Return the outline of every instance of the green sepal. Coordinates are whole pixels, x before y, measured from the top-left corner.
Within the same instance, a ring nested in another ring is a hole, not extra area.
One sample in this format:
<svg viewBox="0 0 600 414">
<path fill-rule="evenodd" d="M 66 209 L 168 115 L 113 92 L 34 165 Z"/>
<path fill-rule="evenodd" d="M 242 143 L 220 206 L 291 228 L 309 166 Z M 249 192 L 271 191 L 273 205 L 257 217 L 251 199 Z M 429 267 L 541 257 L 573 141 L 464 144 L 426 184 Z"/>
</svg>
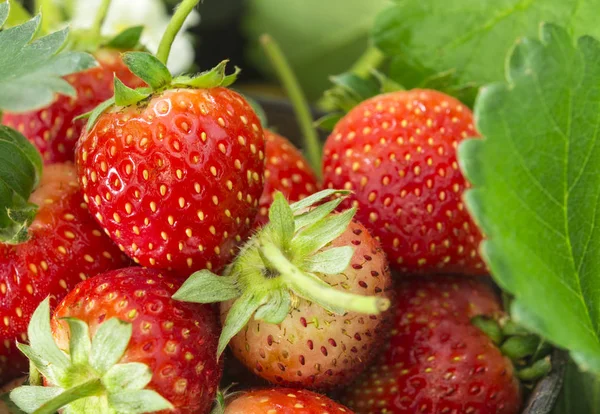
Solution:
<svg viewBox="0 0 600 414">
<path fill-rule="evenodd" d="M 148 84 L 153 91 L 159 90 L 164 87 L 170 84 L 172 80 L 171 74 L 166 66 L 152 54 L 145 52 L 139 52 L 127 52 L 122 55 L 124 63 L 131 71 L 135 75 Z"/>
<path fill-rule="evenodd" d="M 247 291 L 234 302 L 227 315 L 219 340 L 217 354 L 218 360 L 232 338 L 243 329 L 257 309 L 267 301 L 264 295 L 257 295 L 251 291 Z"/>
<path fill-rule="evenodd" d="M 60 395 L 64 390 L 58 387 L 28 386 L 21 386 L 11 391 L 9 395 L 12 402 L 20 409 L 27 413 L 33 413 L 45 404 Z"/>
<path fill-rule="evenodd" d="M 351 191 L 346 190 L 326 189 L 327 190 L 322 190 L 297 202 L 291 204 L 290 207 L 294 213 L 298 212 L 314 205 L 329 197 L 334 196 L 342 197 L 351 194 Z"/>
<path fill-rule="evenodd" d="M 320 221 L 326 217 L 336 209 L 340 205 L 344 198 L 337 198 L 335 199 L 320 205 L 304 213 L 295 216 L 295 227 L 297 231 L 310 224 Z"/>
<path fill-rule="evenodd" d="M 114 85 L 114 98 L 116 106 L 126 106 L 133 105 L 149 97 L 150 93 L 141 92 L 141 89 L 132 89 L 127 86 L 119 79 L 115 76 L 113 81 Z"/>
<path fill-rule="evenodd" d="M 73 318 L 62 318 L 69 325 L 70 333 L 69 353 L 72 364 L 77 365 L 86 363 L 89 359 L 91 348 L 91 343 L 88 325 L 79 319 Z"/>
<path fill-rule="evenodd" d="M 287 290 L 276 290 L 270 294 L 268 302 L 258 308 L 254 316 L 255 320 L 261 320 L 273 324 L 280 324 L 288 315 L 291 309 L 291 293 Z"/>
<path fill-rule="evenodd" d="M 240 72 L 240 68 L 236 67 L 234 73 L 226 76 L 226 66 L 229 60 L 223 60 L 213 68 L 194 76 L 182 75 L 174 78 L 172 83 L 174 87 L 210 88 L 219 86 L 226 87 L 234 83 L 237 77 Z"/>
<path fill-rule="evenodd" d="M 51 399 L 47 401 L 40 407 L 33 412 L 35 414 L 54 414 L 61 408 L 76 400 L 86 397 L 100 395 L 104 392 L 104 388 L 101 383 L 100 379 L 94 379 L 65 390 Z"/>
<path fill-rule="evenodd" d="M 230 276 L 218 276 L 208 270 L 202 270 L 192 274 L 183 284 L 171 298 L 181 301 L 199 303 L 212 303 L 221 302 L 237 298 L 241 295 L 240 290 L 237 285 L 237 278 Z"/>
<path fill-rule="evenodd" d="M 3 403 L 8 411 L 8 413 L 15 414 L 27 414 L 27 413 L 16 405 L 10 398 L 10 392 L 3 393 L 5 394 L 0 395 L 0 405 Z"/>
<path fill-rule="evenodd" d="M 295 226 L 294 215 L 292 210 L 281 192 L 276 192 L 274 196 L 273 202 L 269 210 L 269 225 L 274 231 L 270 234 L 276 244 L 280 245 L 283 250 L 287 249 L 295 231 Z"/>
<path fill-rule="evenodd" d="M 335 274 L 343 272 L 350 264 L 354 251 L 353 247 L 349 246 L 343 246 L 329 249 L 308 257 L 305 261 L 304 269 L 310 272 L 329 274 Z"/>
<path fill-rule="evenodd" d="M 497 345 L 501 344 L 504 338 L 502 330 L 498 322 L 492 318 L 487 317 L 483 315 L 478 315 L 471 319 L 471 323 L 483 332 Z"/>
<path fill-rule="evenodd" d="M 522 381 L 529 382 L 534 382 L 541 378 L 545 377 L 552 369 L 552 365 L 550 357 L 546 357 L 535 362 L 532 365 L 519 370 L 516 372 L 516 376 Z"/>
<path fill-rule="evenodd" d="M 341 235 L 346 229 L 352 220 L 356 212 L 356 208 L 352 208 L 338 214 L 330 215 L 319 221 L 301 230 L 294 238 L 292 242 L 293 248 L 298 257 L 305 257 L 319 250 Z"/>
<path fill-rule="evenodd" d="M 334 112 L 325 115 L 317 119 L 313 124 L 316 127 L 322 130 L 330 132 L 333 131 L 338 122 L 344 117 L 345 113 L 341 112 Z"/>
<path fill-rule="evenodd" d="M 113 365 L 102 377 L 102 382 L 109 392 L 116 393 L 126 390 L 140 390 L 145 388 L 150 382 L 152 378 L 152 372 L 148 366 L 142 363 L 131 362 L 133 363 L 126 363 Z"/>
<path fill-rule="evenodd" d="M 89 132 L 93 127 L 96 123 L 99 117 L 107 110 L 111 107 L 115 105 L 115 98 L 114 96 L 100 104 L 91 111 L 83 114 L 76 117 L 75 120 L 87 118 L 89 120 L 86 124 L 86 130 Z"/>
<path fill-rule="evenodd" d="M 132 50 L 138 48 L 140 45 L 140 41 L 144 26 L 134 26 L 125 29 L 107 42 L 102 46 L 109 48 L 120 50 Z"/>
<path fill-rule="evenodd" d="M 33 365 L 38 372 L 39 372 L 53 383 L 56 383 L 63 372 L 55 372 L 55 367 L 51 366 L 46 360 L 33 349 L 28 345 L 17 343 L 16 345 L 19 350 L 29 359 L 31 365 Z M 41 385 L 39 384 L 31 384 L 34 385 Z M 30 366 L 30 373 L 32 370 Z"/>
<path fill-rule="evenodd" d="M 70 360 L 57 346 L 53 338 L 50 323 L 50 315 L 49 298 L 47 297 L 35 310 L 28 326 L 28 335 L 30 346 L 42 359 L 48 363 L 53 365 L 53 368 L 58 370 L 63 371 L 70 365 Z M 38 367 L 41 373 L 45 372 Z"/>
<path fill-rule="evenodd" d="M 215 399 L 214 405 L 210 413 L 211 414 L 224 414 L 225 408 L 225 392 L 218 389 Z"/>
<path fill-rule="evenodd" d="M 89 360 L 92 367 L 101 375 L 105 373 L 122 358 L 126 350 L 132 335 L 132 325 L 116 318 L 112 318 L 100 325 L 95 334 L 92 343 Z"/>
<path fill-rule="evenodd" d="M 171 403 L 155 391 L 143 389 L 145 390 L 127 391 L 108 395 L 108 402 L 117 413 L 138 414 L 154 412 L 165 410 L 173 410 L 174 408 Z"/>
<path fill-rule="evenodd" d="M 517 336 L 508 338 L 502 345 L 500 349 L 504 355 L 508 356 L 511 360 L 516 361 L 526 357 L 534 355 L 538 349 L 540 344 L 540 338 L 535 335 L 529 335 L 527 336 Z"/>
</svg>

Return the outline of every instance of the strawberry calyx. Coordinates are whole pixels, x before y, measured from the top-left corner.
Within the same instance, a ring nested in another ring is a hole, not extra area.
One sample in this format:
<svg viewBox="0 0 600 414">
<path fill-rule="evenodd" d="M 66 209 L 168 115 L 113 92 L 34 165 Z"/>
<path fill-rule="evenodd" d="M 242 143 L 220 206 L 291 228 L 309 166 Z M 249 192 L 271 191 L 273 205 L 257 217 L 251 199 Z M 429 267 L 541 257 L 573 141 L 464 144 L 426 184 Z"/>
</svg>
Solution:
<svg viewBox="0 0 600 414">
<path fill-rule="evenodd" d="M 300 298 L 321 306 L 329 312 L 342 315 L 349 311 L 367 314 L 379 314 L 389 308 L 391 302 L 386 298 L 347 293 L 343 289 L 329 285 L 326 281 L 326 275 L 343 273 L 352 259 L 354 251 L 353 246 L 329 247 L 330 243 L 341 235 L 349 225 L 355 213 L 354 208 L 336 214 L 332 214 L 349 192 L 336 190 L 325 190 L 290 205 L 280 193 L 276 193 L 269 211 L 269 223 L 244 245 L 234 262 L 226 268 L 222 277 L 205 270 L 193 273 L 173 296 L 176 300 L 199 303 L 210 303 L 234 300 L 233 304 L 226 318 L 219 341 L 217 355 L 220 356 L 229 342 L 252 318 L 274 324 L 279 324 L 298 306 Z M 330 201 L 322 202 L 332 196 L 339 196 Z"/>
<path fill-rule="evenodd" d="M 362 76 L 352 72 L 347 72 L 330 77 L 333 87 L 325 91 L 322 100 L 327 101 L 330 112 L 322 117 L 315 121 L 315 125 L 323 130 L 331 132 L 334 128 L 338 121 L 342 119 L 349 111 L 363 101 L 378 95 L 386 93 L 404 90 L 403 87 L 389 78 L 381 72 L 375 69 L 370 69 L 369 73 Z"/>
<path fill-rule="evenodd" d="M 134 413 L 142 413 L 172 409 L 172 404 L 155 391 L 146 388 L 152 378 L 152 372 L 147 365 L 135 362 L 119 363 L 127 348 L 132 334 L 132 325 L 115 318 L 108 319 L 100 325 L 93 338 L 90 338 L 89 326 L 78 318 L 63 318 L 68 325 L 70 332 L 69 350 L 63 351 L 58 347 L 53 338 L 50 323 L 49 299 L 47 298 L 38 307 L 34 313 L 28 328 L 29 345 L 17 343 L 17 347 L 30 359 L 33 369 L 39 371 L 49 385 L 45 387 L 37 385 L 27 385 L 16 388 L 9 395 L 11 401 L 26 413 L 47 414 L 54 413 L 61 408 L 68 407 L 68 413 L 89 412 L 89 407 L 94 407 L 94 412 L 103 413 L 123 412 Z"/>
<path fill-rule="evenodd" d="M 115 76 L 114 81 L 114 96 L 99 105 L 92 111 L 75 119 L 88 118 L 86 128 L 90 132 L 100 115 L 113 106 L 121 106 L 140 105 L 154 95 L 169 89 L 181 88 L 196 89 L 205 89 L 217 87 L 229 87 L 237 78 L 241 68 L 235 67 L 234 73 L 227 75 L 225 71 L 228 60 L 224 60 L 213 68 L 195 75 L 182 75 L 173 77 L 166 65 L 173 42 L 188 15 L 199 2 L 199 0 L 183 0 L 179 5 L 163 35 L 156 56 L 148 52 L 138 51 L 127 52 L 123 54 L 123 61 L 133 74 L 145 82 L 149 87 L 133 89 L 128 87 Z"/>
<path fill-rule="evenodd" d="M 507 317 L 498 320 L 487 316 L 480 315 L 472 318 L 471 323 L 487 335 L 498 347 L 503 354 L 511 360 L 516 368 L 516 376 L 522 381 L 532 383 L 548 374 L 552 368 L 551 359 L 550 355 L 552 351 L 551 345 L 538 336 L 533 334 Z"/>
</svg>

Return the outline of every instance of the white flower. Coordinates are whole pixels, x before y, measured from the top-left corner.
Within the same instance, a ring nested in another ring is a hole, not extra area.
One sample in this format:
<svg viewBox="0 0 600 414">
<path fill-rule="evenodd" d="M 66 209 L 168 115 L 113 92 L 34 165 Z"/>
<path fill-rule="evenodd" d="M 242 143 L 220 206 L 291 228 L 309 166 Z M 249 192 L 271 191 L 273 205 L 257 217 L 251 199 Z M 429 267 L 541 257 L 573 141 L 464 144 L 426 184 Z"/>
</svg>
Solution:
<svg viewBox="0 0 600 414">
<path fill-rule="evenodd" d="M 112 0 L 111 4 L 102 29 L 102 34 L 108 36 L 115 35 L 128 27 L 141 25 L 145 27 L 141 41 L 154 54 L 158 48 L 161 37 L 169 22 L 170 17 L 165 6 L 161 0 Z M 194 10 L 187 18 L 180 32 L 173 42 L 171 51 L 167 65 L 174 74 L 178 74 L 189 69 L 193 63 L 195 53 L 191 36 L 184 32 L 190 27 L 198 24 L 200 20 L 199 14 Z M 72 26 L 78 28 L 88 28 L 93 24 L 95 12 L 98 8 L 102 0 L 76 0 L 72 20 Z"/>
</svg>

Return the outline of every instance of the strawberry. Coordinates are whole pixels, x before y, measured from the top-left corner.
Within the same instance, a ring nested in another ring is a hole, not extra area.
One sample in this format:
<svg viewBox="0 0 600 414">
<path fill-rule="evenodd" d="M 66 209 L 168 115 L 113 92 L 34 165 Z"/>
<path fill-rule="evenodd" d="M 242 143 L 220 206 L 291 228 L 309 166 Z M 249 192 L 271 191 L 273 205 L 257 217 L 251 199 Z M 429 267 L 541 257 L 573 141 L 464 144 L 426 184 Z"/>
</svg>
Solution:
<svg viewBox="0 0 600 414">
<path fill-rule="evenodd" d="M 208 413 L 215 396 L 222 369 L 215 356 L 219 329 L 215 313 L 211 307 L 186 304 L 174 301 L 170 297 L 178 287 L 177 277 L 152 269 L 131 267 L 102 274 L 80 283 L 57 307 L 50 322 L 46 300 L 36 312 L 29 329 L 36 329 L 37 335 L 31 338 L 30 346 L 19 344 L 20 348 L 29 356 L 43 375 L 46 386 L 64 388 L 71 397 L 45 402 L 56 410 L 66 406 L 69 413 L 89 412 L 89 406 L 97 406 L 97 412 L 151 412 L 165 410 L 176 413 Z M 21 387 L 10 393 L 11 399 L 20 407 L 28 403 L 28 410 L 32 409 L 32 399 L 23 401 L 22 396 L 40 393 L 39 387 Z"/>
<path fill-rule="evenodd" d="M 357 217 L 381 243 L 394 269 L 409 273 L 435 273 L 439 271 L 464 274 L 484 274 L 486 269 L 477 252 L 482 236 L 466 210 L 461 199 L 463 191 L 468 185 L 459 169 L 456 154 L 457 143 L 470 136 L 477 136 L 471 111 L 455 99 L 442 93 L 430 90 L 411 90 L 378 95 L 359 104 L 339 121 L 325 144 L 323 161 L 324 185 L 329 188 L 344 188 L 355 193 L 343 204 L 358 206 Z"/>
<path fill-rule="evenodd" d="M 240 254 L 226 270 L 222 278 L 207 271 L 198 272 L 192 275 L 175 295 L 175 299 L 203 303 L 225 301 L 221 305 L 221 319 L 224 326 L 219 345 L 220 353 L 229 342 L 234 355 L 255 374 L 275 384 L 302 388 L 331 389 L 349 383 L 369 364 L 383 336 L 389 303 L 391 280 L 386 259 L 378 243 L 359 222 L 353 221 L 354 209 L 337 214 L 330 214 L 341 202 L 341 198 L 313 207 L 336 191 L 323 191 L 290 206 L 281 193 L 276 193 L 269 215 L 270 220 L 242 249 Z"/>
<path fill-rule="evenodd" d="M 218 271 L 233 257 L 236 245 L 246 238 L 256 215 L 259 198 L 263 190 L 264 140 L 261 124 L 251 107 L 238 93 L 224 87 L 233 82 L 235 75 L 225 76 L 225 62 L 195 78 L 181 76 L 173 79 L 164 64 L 148 53 L 131 52 L 124 54 L 125 64 L 152 87 L 141 90 L 130 90 L 116 78 L 116 97 L 100 107 L 90 120 L 89 127 L 81 136 L 76 150 L 79 179 L 91 213 L 125 253 L 143 266 L 172 269 L 187 276 L 190 271 L 206 268 Z"/>
<path fill-rule="evenodd" d="M 3 322 L 0 326 L 0 339 L 4 345 L 0 348 L 0 384 L 22 374 L 28 370 L 27 360 L 16 349 L 15 340 L 27 340 L 26 327 L 36 307 L 45 297 L 50 296 L 52 306 L 63 297 L 79 282 L 98 273 L 126 265 L 129 261 L 99 228 L 87 210 L 80 193 L 74 166 L 70 164 L 55 164 L 46 166 L 38 187 L 31 195 L 29 202 L 40 207 L 34 219 L 16 243 L 0 243 L 0 318 Z"/>
<path fill-rule="evenodd" d="M 75 145 L 85 124 L 83 120 L 74 120 L 77 116 L 90 111 L 99 104 L 112 96 L 113 92 L 113 75 L 117 76 L 129 86 L 134 87 L 142 86 L 143 82 L 131 73 L 123 63 L 118 51 L 109 49 L 101 49 L 94 54 L 100 66 L 66 76 L 66 79 L 76 91 L 77 97 L 58 95 L 52 104 L 40 109 L 23 113 L 4 112 L 2 123 L 21 132 L 37 147 L 46 163 L 56 163 L 74 160 L 74 153 Z"/>
<path fill-rule="evenodd" d="M 266 161 L 264 176 L 265 180 L 263 192 L 259 200 L 259 213 L 256 218 L 255 225 L 262 226 L 268 221 L 268 209 L 272 202 L 274 193 L 279 190 L 289 201 L 298 201 L 317 191 L 319 186 L 316 175 L 311 169 L 308 162 L 297 148 L 285 138 L 269 130 L 264 129 Z"/>
<path fill-rule="evenodd" d="M 486 283 L 463 276 L 459 277 L 440 276 L 428 277 L 421 276 L 401 280 L 397 289 L 396 322 L 380 361 L 370 367 L 356 383 L 347 389 L 342 401 L 358 413 L 385 412 L 401 414 L 406 413 L 454 413 L 517 414 L 521 403 L 520 387 L 510 360 L 503 355 L 491 339 L 471 323 L 470 319 L 478 314 L 496 318 L 502 314 L 498 298 Z"/>
<path fill-rule="evenodd" d="M 281 414 L 309 414 L 324 413 L 337 414 L 342 413 L 353 414 L 351 410 L 337 403 L 325 396 L 309 391 L 301 389 L 281 388 L 272 388 L 270 389 L 259 389 L 241 393 L 234 393 L 228 400 L 224 409 L 223 414 L 272 414 L 276 413 Z"/>
</svg>

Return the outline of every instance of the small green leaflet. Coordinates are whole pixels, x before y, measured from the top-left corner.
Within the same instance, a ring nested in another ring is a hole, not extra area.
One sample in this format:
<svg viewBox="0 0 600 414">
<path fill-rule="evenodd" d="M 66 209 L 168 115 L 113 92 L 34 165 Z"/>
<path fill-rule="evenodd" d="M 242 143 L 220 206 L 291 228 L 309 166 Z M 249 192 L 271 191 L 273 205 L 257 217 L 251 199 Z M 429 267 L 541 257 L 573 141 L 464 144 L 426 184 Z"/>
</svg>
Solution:
<svg viewBox="0 0 600 414">
<path fill-rule="evenodd" d="M 540 23 L 546 21 L 566 26 L 567 30 L 577 36 L 588 34 L 600 37 L 600 27 L 597 23 L 600 0 L 454 0 L 450 2 L 435 0 L 405 0 L 396 2 L 394 6 L 381 12 L 376 20 L 373 33 L 374 42 L 392 61 L 389 75 L 396 81 L 408 88 L 421 87 L 433 87 L 444 90 L 463 99 L 467 103 L 471 103 L 477 86 L 489 82 L 503 80 L 504 57 L 516 38 L 535 35 Z"/>
<path fill-rule="evenodd" d="M 15 112 L 36 109 L 47 105 L 53 101 L 56 93 L 74 95 L 75 91 L 68 82 L 61 78 L 66 75 L 93 67 L 96 63 L 93 57 L 89 54 L 77 52 L 68 52 L 58 53 L 67 39 L 68 28 L 31 41 L 40 27 L 41 16 L 38 15 L 24 24 L 0 31 L 0 92 L 0 110 L 11 111 Z M 9 8 L 8 3 L 1 3 L 0 8 L 0 22 L 4 21 Z"/>
<path fill-rule="evenodd" d="M 516 45 L 507 64 L 507 81 L 483 88 L 475 104 L 476 127 L 485 139 L 465 141 L 459 148 L 459 156 L 463 170 L 475 187 L 466 194 L 467 205 L 489 239 L 482 244 L 482 253 L 496 280 L 503 288 L 516 296 L 510 310 L 516 321 L 544 337 L 551 342 L 570 351 L 574 360 L 584 369 L 600 373 L 600 178 L 598 167 L 600 162 L 600 42 L 591 37 L 582 37 L 575 43 L 564 28 L 546 23 L 541 27 L 540 39 L 526 38 Z"/>
<path fill-rule="evenodd" d="M 107 42 L 104 46 L 110 48 L 122 50 L 132 50 L 138 48 L 140 45 L 140 40 L 142 33 L 144 29 L 144 26 L 134 26 L 125 29 Z"/>
</svg>

